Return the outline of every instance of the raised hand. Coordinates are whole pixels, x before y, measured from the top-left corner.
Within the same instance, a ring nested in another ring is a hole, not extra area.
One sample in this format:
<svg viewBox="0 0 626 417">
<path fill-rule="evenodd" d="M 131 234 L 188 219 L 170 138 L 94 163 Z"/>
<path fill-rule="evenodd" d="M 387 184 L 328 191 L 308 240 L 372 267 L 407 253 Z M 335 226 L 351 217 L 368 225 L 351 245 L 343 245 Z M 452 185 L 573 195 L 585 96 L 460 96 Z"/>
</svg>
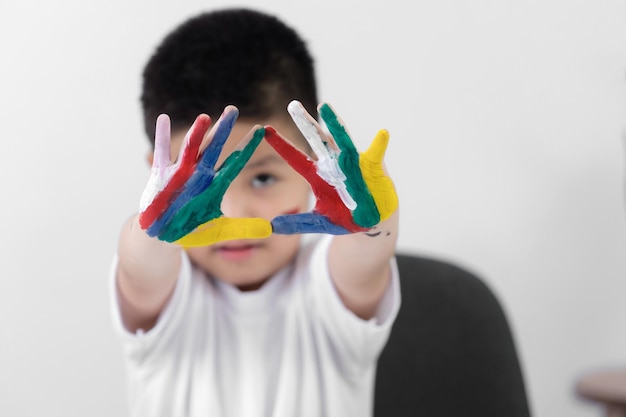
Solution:
<svg viewBox="0 0 626 417">
<path fill-rule="evenodd" d="M 230 184 L 246 163 L 264 136 L 264 128 L 260 127 L 253 129 L 234 152 L 228 156 L 220 168 L 216 172 L 215 165 L 225 143 L 238 116 L 238 110 L 233 106 L 228 106 L 206 138 L 209 142 L 204 151 L 199 150 L 210 125 L 210 118 L 206 115 L 198 116 L 186 136 L 176 163 L 170 162 L 170 127 L 169 118 L 162 114 L 157 120 L 154 159 L 150 177 L 141 199 L 140 208 L 141 212 L 139 220 L 141 226 L 151 236 L 170 242 L 175 242 L 186 247 L 207 245 L 224 240 L 268 237 L 271 233 L 271 225 L 267 220 L 256 218 L 235 219 L 224 217 L 220 207 L 223 196 Z"/>
<path fill-rule="evenodd" d="M 266 140 L 285 160 L 309 182 L 317 200 L 312 212 L 278 216 L 271 221 L 274 233 L 288 234 L 299 233 L 318 233 L 343 234 L 367 231 L 389 217 L 397 209 L 398 201 L 393 183 L 384 170 L 383 161 L 389 137 L 387 130 L 379 131 L 368 150 L 360 156 L 356 149 L 344 124 L 328 104 L 319 105 L 318 110 L 331 135 L 326 135 L 316 121 L 310 116 L 299 102 L 293 100 L 287 108 L 292 118 L 309 143 L 316 157 L 316 161 L 312 160 L 271 127 L 266 125 Z"/>
</svg>

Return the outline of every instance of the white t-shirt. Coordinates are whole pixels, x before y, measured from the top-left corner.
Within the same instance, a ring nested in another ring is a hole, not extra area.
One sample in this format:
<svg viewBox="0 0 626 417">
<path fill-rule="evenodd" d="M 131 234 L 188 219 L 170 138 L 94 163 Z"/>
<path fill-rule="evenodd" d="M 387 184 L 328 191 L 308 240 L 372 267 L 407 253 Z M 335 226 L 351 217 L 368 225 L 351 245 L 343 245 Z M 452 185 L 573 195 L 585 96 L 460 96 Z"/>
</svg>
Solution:
<svg viewBox="0 0 626 417">
<path fill-rule="evenodd" d="M 383 348 L 400 305 L 397 265 L 392 261 L 393 278 L 374 318 L 366 322 L 356 316 L 343 305 L 332 283 L 327 267 L 327 255 L 331 236 L 322 236 L 310 241 L 300 252 L 293 266 L 279 272 L 257 291 L 243 292 L 228 284 L 208 277 L 192 266 L 185 254 L 177 284 L 172 297 L 153 328 L 147 332 L 130 333 L 122 324 L 115 284 L 116 259 L 112 269 L 114 325 L 122 340 L 126 358 L 131 415 L 138 417 L 230 416 L 237 417 L 366 417 L 372 414 L 374 380 L 378 355 Z"/>
</svg>

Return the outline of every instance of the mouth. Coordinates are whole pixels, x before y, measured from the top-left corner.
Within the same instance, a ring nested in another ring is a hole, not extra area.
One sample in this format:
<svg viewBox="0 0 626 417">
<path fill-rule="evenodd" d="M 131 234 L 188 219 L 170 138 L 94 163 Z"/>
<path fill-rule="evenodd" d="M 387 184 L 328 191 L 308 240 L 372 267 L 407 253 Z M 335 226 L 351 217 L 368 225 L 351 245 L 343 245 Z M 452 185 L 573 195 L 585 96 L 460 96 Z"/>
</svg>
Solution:
<svg viewBox="0 0 626 417">
<path fill-rule="evenodd" d="M 242 261 L 247 259 L 251 257 L 254 253 L 260 246 L 259 244 L 251 242 L 243 242 L 240 241 L 236 242 L 231 242 L 223 244 L 215 248 L 216 253 L 223 258 L 227 260 L 234 261 Z"/>
</svg>

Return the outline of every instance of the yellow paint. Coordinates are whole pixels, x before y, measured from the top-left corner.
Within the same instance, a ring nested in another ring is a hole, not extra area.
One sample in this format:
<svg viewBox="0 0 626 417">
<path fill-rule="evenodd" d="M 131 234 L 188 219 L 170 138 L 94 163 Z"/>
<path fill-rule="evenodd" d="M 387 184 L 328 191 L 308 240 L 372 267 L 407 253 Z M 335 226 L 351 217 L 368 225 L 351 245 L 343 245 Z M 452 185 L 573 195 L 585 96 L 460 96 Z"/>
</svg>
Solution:
<svg viewBox="0 0 626 417">
<path fill-rule="evenodd" d="M 270 222 L 264 219 L 258 218 L 237 218 L 219 217 L 201 225 L 189 234 L 174 242 L 185 248 L 207 246 L 221 241 L 243 239 L 259 239 L 269 237 L 272 233 L 272 227 Z"/>
<path fill-rule="evenodd" d="M 386 173 L 383 165 L 383 161 L 389 140 L 389 135 L 388 131 L 383 129 L 379 131 L 370 145 L 367 151 L 360 155 L 359 163 L 363 177 L 374 199 L 381 217 L 380 222 L 385 220 L 398 208 L 398 199 L 392 179 Z"/>
</svg>

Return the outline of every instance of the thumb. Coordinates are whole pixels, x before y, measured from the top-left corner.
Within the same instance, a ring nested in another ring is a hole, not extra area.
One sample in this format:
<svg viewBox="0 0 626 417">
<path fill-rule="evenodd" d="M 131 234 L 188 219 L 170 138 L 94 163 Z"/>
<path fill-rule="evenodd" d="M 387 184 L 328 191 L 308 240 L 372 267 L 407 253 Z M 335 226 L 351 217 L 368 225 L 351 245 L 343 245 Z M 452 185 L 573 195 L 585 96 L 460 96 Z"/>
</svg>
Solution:
<svg viewBox="0 0 626 417">
<path fill-rule="evenodd" d="M 207 246 L 222 241 L 244 239 L 259 239 L 269 237 L 272 233 L 272 227 L 270 222 L 264 219 L 258 218 L 237 218 L 219 217 L 201 225 L 197 229 L 185 236 L 177 240 L 176 243 L 185 248 Z"/>
</svg>

